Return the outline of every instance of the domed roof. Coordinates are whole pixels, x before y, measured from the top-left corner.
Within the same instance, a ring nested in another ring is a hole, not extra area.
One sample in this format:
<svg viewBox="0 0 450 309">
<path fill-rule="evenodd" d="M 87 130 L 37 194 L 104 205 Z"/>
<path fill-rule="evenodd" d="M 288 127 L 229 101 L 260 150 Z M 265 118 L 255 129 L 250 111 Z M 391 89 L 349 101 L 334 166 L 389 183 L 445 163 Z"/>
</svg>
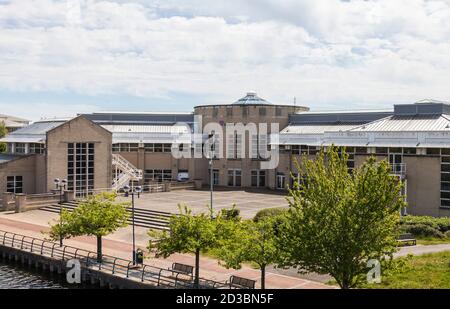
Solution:
<svg viewBox="0 0 450 309">
<path fill-rule="evenodd" d="M 242 98 L 233 103 L 233 104 L 240 105 L 245 105 L 264 104 L 271 104 L 271 103 L 257 96 L 256 92 L 248 92 L 245 97 Z"/>
</svg>

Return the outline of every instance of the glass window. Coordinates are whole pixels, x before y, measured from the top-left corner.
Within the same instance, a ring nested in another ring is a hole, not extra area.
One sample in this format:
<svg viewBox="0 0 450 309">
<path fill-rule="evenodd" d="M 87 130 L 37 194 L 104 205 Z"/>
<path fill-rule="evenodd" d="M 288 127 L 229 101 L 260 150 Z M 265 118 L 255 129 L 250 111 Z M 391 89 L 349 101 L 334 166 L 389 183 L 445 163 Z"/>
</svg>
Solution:
<svg viewBox="0 0 450 309">
<path fill-rule="evenodd" d="M 416 152 L 416 148 L 403 148 L 403 153 L 406 154 L 416 154 L 417 150 Z"/>
<path fill-rule="evenodd" d="M 441 150 L 441 154 L 444 155 L 450 155 L 450 148 L 442 148 Z"/>
<path fill-rule="evenodd" d="M 171 144 L 163 144 L 163 152 L 171 152 Z"/>
<path fill-rule="evenodd" d="M 259 115 L 262 116 L 266 116 L 266 108 L 264 107 L 260 107 L 259 110 Z"/>
<path fill-rule="evenodd" d="M 440 149 L 438 148 L 427 148 L 426 151 L 427 155 L 439 155 L 440 153 Z"/>
<path fill-rule="evenodd" d="M 23 180 L 22 176 L 7 176 L 7 192 L 18 194 L 16 193 L 23 193 Z"/>
<path fill-rule="evenodd" d="M 218 115 L 219 109 L 217 107 L 213 107 L 212 111 L 212 115 L 213 117 L 217 117 Z"/>
<path fill-rule="evenodd" d="M 154 152 L 163 152 L 163 144 L 154 144 Z"/>
<path fill-rule="evenodd" d="M 365 147 L 356 147 L 355 149 L 355 153 L 358 154 L 367 154 L 367 148 Z"/>
<path fill-rule="evenodd" d="M 147 152 L 154 152 L 154 144 L 152 143 L 145 143 L 144 146 L 144 151 Z"/>
<path fill-rule="evenodd" d="M 282 116 L 282 108 L 280 107 L 276 107 L 275 112 L 275 116 Z"/>
<path fill-rule="evenodd" d="M 94 188 L 94 177 L 95 143 L 68 143 L 67 166 L 68 184 L 67 186 L 68 190 L 73 190 L 78 195 L 90 194 Z"/>
<path fill-rule="evenodd" d="M 376 147 L 375 149 L 375 153 L 378 154 L 387 154 L 388 152 L 386 147 Z"/>
<path fill-rule="evenodd" d="M 15 143 L 15 153 L 24 154 L 25 152 L 25 143 Z"/>
<path fill-rule="evenodd" d="M 230 117 L 231 116 L 233 115 L 233 111 L 232 107 L 228 107 L 227 109 L 226 107 L 226 115 Z"/>
<path fill-rule="evenodd" d="M 29 146 L 29 152 L 33 154 L 43 154 L 44 152 L 44 146 L 43 144 L 35 143 L 30 143 Z"/>
</svg>

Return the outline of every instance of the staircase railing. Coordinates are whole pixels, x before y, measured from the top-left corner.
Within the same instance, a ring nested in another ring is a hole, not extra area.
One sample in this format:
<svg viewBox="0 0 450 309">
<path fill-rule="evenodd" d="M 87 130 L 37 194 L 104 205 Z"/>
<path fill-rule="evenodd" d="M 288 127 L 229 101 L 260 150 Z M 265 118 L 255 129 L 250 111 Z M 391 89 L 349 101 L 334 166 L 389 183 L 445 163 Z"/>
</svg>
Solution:
<svg viewBox="0 0 450 309">
<path fill-rule="evenodd" d="M 115 166 L 118 171 L 120 171 L 120 174 L 116 174 L 116 176 L 113 181 L 112 188 L 116 190 L 122 187 L 130 181 L 137 181 L 142 179 L 143 175 L 142 170 L 138 169 L 127 160 L 118 154 L 112 154 L 112 165 Z"/>
</svg>

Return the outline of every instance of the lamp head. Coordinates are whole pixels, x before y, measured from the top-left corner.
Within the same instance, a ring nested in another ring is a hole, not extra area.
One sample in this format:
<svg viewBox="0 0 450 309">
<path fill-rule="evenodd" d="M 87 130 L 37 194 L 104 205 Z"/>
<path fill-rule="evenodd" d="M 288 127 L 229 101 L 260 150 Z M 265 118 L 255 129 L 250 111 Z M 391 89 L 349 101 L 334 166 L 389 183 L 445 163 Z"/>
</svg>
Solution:
<svg viewBox="0 0 450 309">
<path fill-rule="evenodd" d="M 125 185 L 123 188 L 123 190 L 125 193 L 129 193 L 130 191 L 130 186 L 129 185 Z"/>
<path fill-rule="evenodd" d="M 142 191 L 142 187 L 140 186 L 136 186 L 134 189 L 135 192 L 137 193 L 141 193 Z"/>
</svg>

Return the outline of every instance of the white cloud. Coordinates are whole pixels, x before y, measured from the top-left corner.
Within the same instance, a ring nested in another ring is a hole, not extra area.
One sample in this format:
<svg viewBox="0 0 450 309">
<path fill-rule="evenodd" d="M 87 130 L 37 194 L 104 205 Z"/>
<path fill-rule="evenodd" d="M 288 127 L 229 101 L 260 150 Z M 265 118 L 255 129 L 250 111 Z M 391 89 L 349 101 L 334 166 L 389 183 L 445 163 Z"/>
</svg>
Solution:
<svg viewBox="0 0 450 309">
<path fill-rule="evenodd" d="M 164 97 L 171 92 L 207 95 L 220 102 L 237 98 L 247 90 L 254 89 L 272 102 L 291 102 L 294 95 L 299 102 L 314 108 L 364 106 L 388 106 L 394 102 L 408 102 L 426 97 L 450 99 L 450 40 L 450 1 L 401 0 L 395 1 L 361 1 L 316 0 L 312 1 L 276 0 L 244 1 L 230 0 L 204 1 L 196 0 L 134 1 L 113 1 L 71 0 L 65 1 L 35 0 L 31 6 L 27 0 L 12 0 L 0 5 L 0 89 L 11 91 L 70 91 L 87 95 L 110 94 L 126 94 L 151 98 Z"/>
</svg>

